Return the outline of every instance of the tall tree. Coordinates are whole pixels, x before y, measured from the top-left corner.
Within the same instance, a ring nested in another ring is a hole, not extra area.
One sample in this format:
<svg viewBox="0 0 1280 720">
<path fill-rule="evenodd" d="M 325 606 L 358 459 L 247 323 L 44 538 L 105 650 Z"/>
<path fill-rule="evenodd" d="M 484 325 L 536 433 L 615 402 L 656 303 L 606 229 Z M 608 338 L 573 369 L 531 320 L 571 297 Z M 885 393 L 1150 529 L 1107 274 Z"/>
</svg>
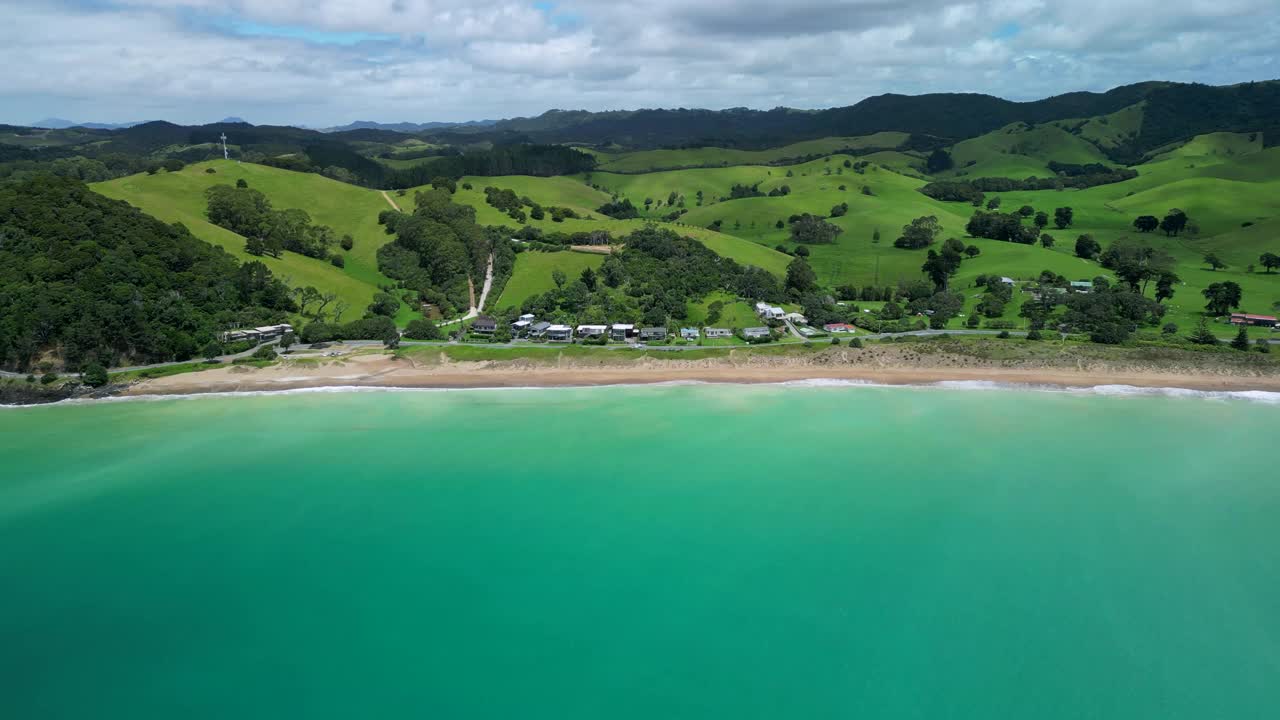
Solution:
<svg viewBox="0 0 1280 720">
<path fill-rule="evenodd" d="M 1266 252 L 1261 255 L 1259 259 L 1260 264 L 1265 268 L 1268 273 L 1273 272 L 1276 268 L 1280 268 L 1280 255 L 1270 252 Z"/>
<path fill-rule="evenodd" d="M 1220 315 L 1227 314 L 1232 308 L 1238 308 L 1242 300 L 1242 289 L 1237 283 L 1230 281 L 1213 283 L 1201 292 L 1206 299 L 1206 312 L 1212 315 Z"/>
<path fill-rule="evenodd" d="M 1071 226 L 1073 222 L 1073 209 L 1070 207 L 1061 207 L 1055 208 L 1054 215 L 1054 220 L 1055 226 L 1059 229 L 1064 229 Z"/>
<path fill-rule="evenodd" d="M 1149 215 L 1138 216 L 1134 221 L 1133 225 L 1139 232 L 1146 233 L 1152 232 L 1159 227 L 1160 221 L 1155 216 Z"/>
<path fill-rule="evenodd" d="M 1210 267 L 1210 269 L 1214 271 L 1227 268 L 1229 266 L 1223 261 L 1213 252 L 1208 252 L 1203 257 L 1203 262 Z"/>
</svg>

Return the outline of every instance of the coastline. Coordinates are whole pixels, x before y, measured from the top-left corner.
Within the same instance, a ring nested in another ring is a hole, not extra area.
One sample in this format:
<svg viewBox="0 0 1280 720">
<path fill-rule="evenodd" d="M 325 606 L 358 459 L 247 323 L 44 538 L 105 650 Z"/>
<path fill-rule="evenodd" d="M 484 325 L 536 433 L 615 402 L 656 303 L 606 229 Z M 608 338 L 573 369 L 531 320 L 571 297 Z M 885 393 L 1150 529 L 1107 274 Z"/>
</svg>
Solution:
<svg viewBox="0 0 1280 720">
<path fill-rule="evenodd" d="M 859 352 L 852 358 L 847 352 L 817 353 L 809 357 L 750 358 L 740 363 L 729 359 L 679 360 L 647 359 L 618 363 L 559 359 L 551 364 L 521 359 L 490 361 L 450 361 L 442 357 L 429 362 L 378 354 L 356 355 L 329 363 L 306 364 L 287 361 L 267 368 L 227 367 L 136 382 L 121 393 L 125 396 L 252 392 L 332 388 L 476 389 L 487 388 L 539 388 L 688 383 L 733 384 L 771 384 L 810 381 L 830 381 L 884 385 L 921 386 L 943 383 L 974 383 L 1071 388 L 1122 386 L 1215 392 L 1280 391 L 1280 374 L 1224 372 L 1096 363 L 1066 367 L 972 363 L 967 367 L 946 356 L 927 359 L 885 356 Z"/>
</svg>

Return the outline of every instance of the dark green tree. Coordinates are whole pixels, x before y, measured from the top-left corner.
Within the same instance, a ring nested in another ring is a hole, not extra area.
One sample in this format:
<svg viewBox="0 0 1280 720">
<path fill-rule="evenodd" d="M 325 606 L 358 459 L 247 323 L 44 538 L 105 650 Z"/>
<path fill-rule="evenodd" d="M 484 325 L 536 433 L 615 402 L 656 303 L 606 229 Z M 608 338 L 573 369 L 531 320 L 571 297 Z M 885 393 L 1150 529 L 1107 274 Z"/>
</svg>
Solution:
<svg viewBox="0 0 1280 720">
<path fill-rule="evenodd" d="M 1280 268 L 1280 255 L 1270 252 L 1266 252 L 1261 255 L 1259 259 L 1260 264 L 1265 268 L 1268 273 L 1273 272 L 1276 268 Z"/>
<path fill-rule="evenodd" d="M 1238 330 L 1237 334 L 1231 342 L 1231 347 L 1237 350 L 1247 352 L 1250 348 L 1250 343 L 1246 326 L 1242 324 Z"/>
<path fill-rule="evenodd" d="M 1055 209 L 1054 214 L 1054 225 L 1059 229 L 1065 229 L 1073 224 L 1073 209 L 1070 207 L 1060 207 Z"/>
<path fill-rule="evenodd" d="M 1229 266 L 1223 261 L 1213 252 L 1208 252 L 1203 257 L 1203 262 L 1210 267 L 1210 269 L 1214 271 L 1227 268 Z"/>
<path fill-rule="evenodd" d="M 1206 312 L 1212 315 L 1224 315 L 1234 308 L 1238 308 L 1242 299 L 1242 291 L 1240 286 L 1232 281 L 1214 283 L 1202 291 L 1202 295 L 1206 298 Z"/>
<path fill-rule="evenodd" d="M 1149 215 L 1143 215 L 1134 220 L 1133 225 L 1139 232 L 1146 233 L 1152 232 L 1159 227 L 1160 221 L 1155 216 Z"/>
</svg>

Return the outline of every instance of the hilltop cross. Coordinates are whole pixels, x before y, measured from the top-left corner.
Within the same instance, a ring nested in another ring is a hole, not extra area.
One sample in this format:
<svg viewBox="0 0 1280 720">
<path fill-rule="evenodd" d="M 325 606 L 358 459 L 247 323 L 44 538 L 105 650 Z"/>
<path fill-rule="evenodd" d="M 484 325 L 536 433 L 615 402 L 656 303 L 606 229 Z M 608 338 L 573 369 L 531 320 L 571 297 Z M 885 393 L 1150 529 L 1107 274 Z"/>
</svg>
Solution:
<svg viewBox="0 0 1280 720">
<path fill-rule="evenodd" d="M 226 143 L 227 138 L 224 131 L 220 137 L 222 143 L 222 147 L 224 154 L 224 160 L 229 159 Z"/>
</svg>

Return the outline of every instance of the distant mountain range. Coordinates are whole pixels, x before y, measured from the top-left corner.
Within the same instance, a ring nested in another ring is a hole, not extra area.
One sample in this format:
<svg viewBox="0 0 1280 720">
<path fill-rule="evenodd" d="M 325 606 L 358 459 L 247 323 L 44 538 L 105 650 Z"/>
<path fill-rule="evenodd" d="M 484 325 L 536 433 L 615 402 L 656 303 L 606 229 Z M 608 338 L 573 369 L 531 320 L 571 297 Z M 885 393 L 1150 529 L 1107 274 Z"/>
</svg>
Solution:
<svg viewBox="0 0 1280 720">
<path fill-rule="evenodd" d="M 405 133 L 416 133 L 437 130 L 490 127 L 500 122 L 495 120 L 480 120 L 461 122 L 436 122 L 414 123 L 410 122 L 388 123 L 383 123 L 372 121 L 357 121 L 341 126 L 322 128 L 319 132 L 344 132 L 356 130 L 382 130 Z"/>
<path fill-rule="evenodd" d="M 77 122 L 55 117 L 49 117 L 34 123 L 29 127 L 48 129 L 65 129 L 75 127 L 81 127 L 89 129 L 112 130 L 129 128 L 142 124 L 147 121 L 140 121 L 121 123 Z"/>
</svg>

